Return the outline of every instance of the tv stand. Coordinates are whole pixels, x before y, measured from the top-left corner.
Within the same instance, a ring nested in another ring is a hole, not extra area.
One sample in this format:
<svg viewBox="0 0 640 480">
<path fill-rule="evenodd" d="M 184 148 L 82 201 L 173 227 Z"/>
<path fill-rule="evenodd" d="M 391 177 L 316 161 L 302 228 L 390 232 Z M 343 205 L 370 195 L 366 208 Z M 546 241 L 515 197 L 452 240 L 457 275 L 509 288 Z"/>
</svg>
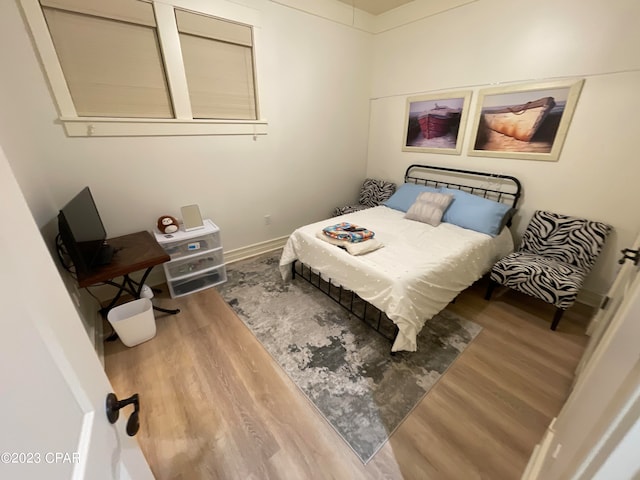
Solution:
<svg viewBox="0 0 640 480">
<path fill-rule="evenodd" d="M 102 314 L 113 308 L 124 293 L 128 293 L 136 299 L 139 299 L 146 279 L 154 266 L 167 262 L 171 258 L 148 231 L 139 232 L 109 239 L 107 247 L 112 253 L 111 261 L 107 264 L 97 266 L 86 272 L 78 271 L 77 278 L 79 287 L 83 288 L 103 284 L 109 284 L 119 289 L 117 293 L 108 306 L 101 309 Z M 180 309 L 166 309 L 153 305 L 155 310 L 170 314 L 178 314 Z M 132 279 L 129 274 L 144 270 L 143 276 L 139 282 Z M 120 282 L 115 281 L 122 277 Z"/>
</svg>

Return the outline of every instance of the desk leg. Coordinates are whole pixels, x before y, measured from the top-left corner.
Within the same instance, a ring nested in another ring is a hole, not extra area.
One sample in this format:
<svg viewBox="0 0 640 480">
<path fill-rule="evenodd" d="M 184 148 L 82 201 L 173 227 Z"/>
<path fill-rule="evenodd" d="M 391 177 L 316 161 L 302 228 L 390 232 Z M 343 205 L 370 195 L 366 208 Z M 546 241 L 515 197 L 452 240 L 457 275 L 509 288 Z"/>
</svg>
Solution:
<svg viewBox="0 0 640 480">
<path fill-rule="evenodd" d="M 143 275 L 139 283 L 130 278 L 128 274 L 123 275 L 122 283 L 117 283 L 112 280 L 107 280 L 102 283 L 104 283 L 118 288 L 118 291 L 115 296 L 111 301 L 108 306 L 102 308 L 100 311 L 103 315 L 107 314 L 109 310 L 113 308 L 121 297 L 124 292 L 128 293 L 136 299 L 141 298 L 140 295 L 145 282 L 153 267 L 149 267 Z M 153 305 L 153 309 L 165 313 L 172 314 L 176 314 L 181 311 L 178 309 L 167 309 Z M 112 337 L 110 336 L 107 340 L 108 340 Z"/>
<path fill-rule="evenodd" d="M 119 289 L 115 297 L 111 301 L 107 307 L 103 307 L 100 311 L 101 315 L 107 317 L 108 312 L 114 307 L 124 291 L 126 290 L 126 282 L 128 277 L 125 274 L 122 284 L 118 284 L 109 279 L 103 283 L 111 285 Z M 112 342 L 118 339 L 118 335 L 114 330 L 104 341 L 108 342 Z"/>
<path fill-rule="evenodd" d="M 136 294 L 136 298 L 140 298 L 140 294 L 146 279 L 150 273 L 153 267 L 149 267 L 145 272 L 139 284 L 138 283 L 138 288 Z M 178 309 L 167 309 L 153 305 L 153 309 L 165 313 L 172 314 L 176 314 L 181 311 Z"/>
<path fill-rule="evenodd" d="M 122 284 L 118 284 L 110 280 L 104 281 L 103 283 L 116 287 L 118 291 L 115 297 L 111 301 L 107 307 L 103 307 L 100 311 L 103 315 L 106 315 L 110 309 L 114 307 L 126 289 L 126 280 L 127 276 L 125 276 L 125 280 L 123 280 Z M 133 294 L 135 292 L 128 292 Z"/>
</svg>

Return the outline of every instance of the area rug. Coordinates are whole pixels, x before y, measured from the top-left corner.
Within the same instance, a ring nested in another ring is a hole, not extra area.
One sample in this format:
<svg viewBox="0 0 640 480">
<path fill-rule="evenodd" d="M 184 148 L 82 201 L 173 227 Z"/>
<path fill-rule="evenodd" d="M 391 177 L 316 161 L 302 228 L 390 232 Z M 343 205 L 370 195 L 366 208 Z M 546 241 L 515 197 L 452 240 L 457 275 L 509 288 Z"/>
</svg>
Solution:
<svg viewBox="0 0 640 480">
<path fill-rule="evenodd" d="M 394 356 L 390 355 L 391 343 L 300 277 L 288 283 L 282 280 L 278 267 L 280 250 L 229 265 L 227 272 L 228 281 L 218 289 L 225 300 L 253 333 L 274 359 L 363 462 L 367 463 L 385 443 L 394 431 L 480 331 L 480 326 L 445 310 L 426 324 L 419 336 L 417 352 L 401 352 Z"/>
</svg>

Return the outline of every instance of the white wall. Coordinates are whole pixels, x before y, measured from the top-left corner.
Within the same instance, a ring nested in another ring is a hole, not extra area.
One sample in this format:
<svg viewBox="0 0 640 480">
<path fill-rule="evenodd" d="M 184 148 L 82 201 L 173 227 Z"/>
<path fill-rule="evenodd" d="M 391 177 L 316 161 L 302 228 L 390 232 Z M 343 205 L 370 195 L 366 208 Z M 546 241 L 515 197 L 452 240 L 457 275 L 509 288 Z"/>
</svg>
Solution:
<svg viewBox="0 0 640 480">
<path fill-rule="evenodd" d="M 364 175 L 401 180 L 407 164 L 430 163 L 514 174 L 524 182 L 525 194 L 515 228 L 521 233 L 534 209 L 545 208 L 605 221 L 616 228 L 586 288 L 603 294 L 614 275 L 618 251 L 632 242 L 640 226 L 633 209 L 639 198 L 635 185 L 640 168 L 635 159 L 635 137 L 640 129 L 640 93 L 640 55 L 636 52 L 640 41 L 640 4 L 634 0 L 508 2 L 503 0 L 481 0 L 375 35 L 265 0 L 237 0 L 258 11 L 263 21 L 258 72 L 261 82 L 260 100 L 269 123 L 269 134 L 255 141 L 250 137 L 67 138 L 57 120 L 55 107 L 16 3 L 0 1 L 0 61 L 4 67 L 0 80 L 0 138 L 38 224 L 45 228 L 65 202 L 86 184 L 92 188 L 110 236 L 151 228 L 160 214 L 179 215 L 179 206 L 198 202 L 203 213 L 221 226 L 226 251 L 287 235 L 297 226 L 327 216 L 333 206 L 353 200 Z M 587 79 L 558 163 L 400 152 L 406 96 L 434 91 L 467 88 L 477 91 L 484 86 L 563 77 Z M 271 215 L 271 225 L 264 225 L 263 216 Z"/>
<path fill-rule="evenodd" d="M 257 72 L 261 83 L 260 100 L 269 125 L 269 134 L 254 141 L 251 136 L 209 137 L 67 138 L 57 121 L 56 109 L 18 7 L 14 1 L 0 1 L 0 62 L 3 66 L 0 85 L 0 139 L 37 222 L 42 228 L 56 216 L 57 210 L 86 184 L 91 188 L 110 237 L 153 227 L 160 214 L 180 215 L 180 206 L 198 203 L 204 216 L 212 218 L 222 229 L 225 251 L 287 235 L 297 226 L 326 217 L 335 206 L 355 199 L 365 171 L 369 106 L 367 88 L 370 77 L 370 35 L 264 0 L 247 0 L 243 3 L 258 11 L 262 21 Z M 263 217 L 271 214 L 271 224 L 266 226 Z"/>
<path fill-rule="evenodd" d="M 535 209 L 547 209 L 607 222 L 616 228 L 584 289 L 603 295 L 613 278 L 620 249 L 631 245 L 640 228 L 640 217 L 634 209 L 640 202 L 640 190 L 636 187 L 640 172 L 640 164 L 637 160 L 637 137 L 640 131 L 640 53 L 640 3 L 635 0 L 608 0 L 512 2 L 501 0 L 481 0 L 377 35 L 374 40 L 371 111 L 367 175 L 401 180 L 405 168 L 413 163 L 460 167 L 516 175 L 524 184 L 524 196 L 516 226 L 519 235 Z M 472 157 L 465 154 L 473 122 L 469 122 L 461 156 L 401 152 L 406 97 L 439 90 L 470 89 L 474 91 L 469 119 L 473 118 L 477 91 L 484 87 L 565 77 L 586 79 L 559 161 L 555 162 Z"/>
</svg>

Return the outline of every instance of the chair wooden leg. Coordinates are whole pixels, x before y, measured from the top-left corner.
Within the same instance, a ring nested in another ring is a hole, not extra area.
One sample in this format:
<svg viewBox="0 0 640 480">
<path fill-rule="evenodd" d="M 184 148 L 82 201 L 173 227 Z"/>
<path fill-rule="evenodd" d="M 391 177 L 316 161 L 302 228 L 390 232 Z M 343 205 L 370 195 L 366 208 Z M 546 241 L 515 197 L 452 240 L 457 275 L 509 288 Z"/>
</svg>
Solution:
<svg viewBox="0 0 640 480">
<path fill-rule="evenodd" d="M 490 300 L 493 292 L 496 286 L 497 286 L 497 282 L 490 280 L 490 282 L 484 297 L 486 301 L 487 300 Z"/>
<path fill-rule="evenodd" d="M 555 313 L 554 316 L 550 329 L 555 331 L 565 310 L 560 308 L 557 308 Z"/>
</svg>

